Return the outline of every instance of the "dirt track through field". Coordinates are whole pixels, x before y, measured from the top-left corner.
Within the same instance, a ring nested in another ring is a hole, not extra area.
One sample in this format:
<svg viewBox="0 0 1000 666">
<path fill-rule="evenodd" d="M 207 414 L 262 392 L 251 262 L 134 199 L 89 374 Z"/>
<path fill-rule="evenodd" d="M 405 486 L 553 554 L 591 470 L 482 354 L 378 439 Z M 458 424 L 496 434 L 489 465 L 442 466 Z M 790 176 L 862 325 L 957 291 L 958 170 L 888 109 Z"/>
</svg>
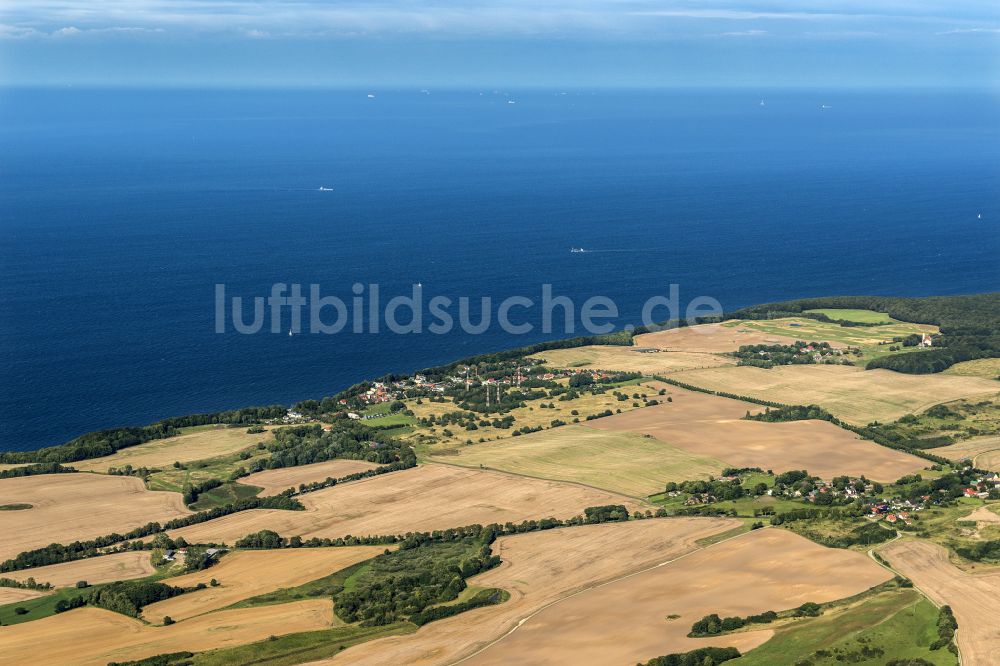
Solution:
<svg viewBox="0 0 1000 666">
<path fill-rule="evenodd" d="M 481 587 L 499 587 L 508 591 L 512 597 L 501 605 L 474 610 L 426 625 L 412 635 L 381 639 L 346 650 L 336 657 L 316 663 L 349 664 L 353 666 L 382 666 L 386 664 L 404 664 L 418 666 L 449 664 L 484 647 L 505 634 L 521 620 L 549 604 L 570 594 L 674 558 L 697 548 L 695 541 L 739 526 L 736 520 L 715 518 L 675 518 L 565 528 L 499 538 L 494 545 L 494 552 L 500 554 L 504 561 L 499 567 L 471 579 L 469 584 Z"/>
<path fill-rule="evenodd" d="M 773 634 L 768 629 L 706 639 L 686 638 L 692 623 L 713 611 L 721 616 L 744 616 L 769 610 L 791 609 L 808 601 L 821 603 L 851 596 L 889 579 L 892 575 L 859 553 L 825 548 L 792 533 L 777 529 L 765 528 L 718 544 L 676 561 L 580 594 L 542 611 L 498 643 L 464 663 L 470 666 L 567 663 L 589 666 L 643 662 L 653 657 L 708 646 L 734 646 L 744 652 L 766 641 Z M 614 640 L 608 640 L 607 628 L 614 626 Z"/>
<path fill-rule="evenodd" d="M 915 585 L 937 603 L 950 605 L 958 623 L 957 640 L 964 666 L 993 666 L 1000 651 L 1000 568 L 971 574 L 961 571 L 950 562 L 947 550 L 935 543 L 907 539 L 893 542 L 879 551 L 891 565 L 913 581 Z"/>
</svg>

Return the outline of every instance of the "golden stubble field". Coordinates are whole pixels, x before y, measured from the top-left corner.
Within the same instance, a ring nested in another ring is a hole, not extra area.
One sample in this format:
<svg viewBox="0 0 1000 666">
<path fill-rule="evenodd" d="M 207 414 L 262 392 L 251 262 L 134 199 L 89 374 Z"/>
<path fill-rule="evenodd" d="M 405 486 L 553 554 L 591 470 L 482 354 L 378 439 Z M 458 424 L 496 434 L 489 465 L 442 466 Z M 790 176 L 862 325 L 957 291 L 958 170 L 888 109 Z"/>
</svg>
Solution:
<svg viewBox="0 0 1000 666">
<path fill-rule="evenodd" d="M 493 471 L 476 470 L 437 464 L 426 464 L 415 468 L 348 483 L 304 495 L 299 498 L 306 507 L 306 511 L 260 510 L 245 511 L 170 532 L 173 537 L 182 536 L 190 542 L 233 542 L 246 534 L 264 529 L 274 530 L 283 536 L 328 537 L 398 534 L 477 524 L 516 522 L 547 517 L 566 518 L 578 515 L 588 506 L 624 503 L 631 511 L 640 505 L 630 498 L 600 490 L 572 484 L 535 479 Z"/>
<path fill-rule="evenodd" d="M 328 598 L 267 606 L 219 611 L 164 627 L 147 625 L 138 620 L 100 608 L 86 607 L 5 628 L 0 631 L 0 661 L 5 664 L 43 664 L 85 666 L 106 666 L 107 662 L 139 659 L 159 654 L 183 651 L 197 652 L 216 648 L 237 646 L 275 636 L 327 628 L 333 623 L 333 608 Z"/>
<path fill-rule="evenodd" d="M 738 647 L 743 653 L 765 642 L 773 633 L 768 630 L 747 632 L 707 639 L 687 639 L 691 624 L 705 615 L 738 616 L 797 607 L 806 602 L 824 603 L 856 594 L 891 578 L 892 574 L 860 553 L 826 548 L 782 529 L 762 529 L 725 541 L 661 567 L 655 568 L 566 599 L 529 619 L 503 640 L 464 663 L 476 666 L 565 663 L 593 666 L 642 662 L 663 654 L 682 652 L 709 645 Z M 614 626 L 614 640 L 608 640 L 607 627 Z"/>
<path fill-rule="evenodd" d="M 581 425 L 569 425 L 514 438 L 463 447 L 441 461 L 472 467 L 482 466 L 540 478 L 576 482 L 636 497 L 645 497 L 662 491 L 666 482 L 708 478 L 721 472 L 727 465 L 722 461 L 678 448 L 652 437 L 630 432 L 611 432 Z"/>
<path fill-rule="evenodd" d="M 544 351 L 532 356 L 543 360 L 552 368 L 572 368 L 598 370 L 616 370 L 649 374 L 664 374 L 678 371 L 727 365 L 735 365 L 734 359 L 714 354 L 677 351 L 648 353 L 635 351 L 639 348 L 660 346 L 641 344 L 638 338 L 634 347 L 614 345 L 596 345 Z"/>
<path fill-rule="evenodd" d="M 312 548 L 252 551 L 239 551 L 225 555 L 218 564 L 206 570 L 168 579 L 169 584 L 181 587 L 191 587 L 217 579 L 219 586 L 194 591 L 146 606 L 143 610 L 143 618 L 160 625 L 165 615 L 180 621 L 224 608 L 244 599 L 284 588 L 291 588 L 325 576 L 383 553 L 385 546 L 358 546 L 335 548 Z"/>
<path fill-rule="evenodd" d="M 78 581 L 86 581 L 92 585 L 119 580 L 127 580 L 146 576 L 155 572 L 150 551 L 129 551 L 35 568 L 3 574 L 3 576 L 21 581 L 31 577 L 40 582 L 47 582 L 58 588 L 74 586 Z"/>
<path fill-rule="evenodd" d="M 259 496 L 264 497 L 277 494 L 291 487 L 298 488 L 299 484 L 323 481 L 328 477 L 339 478 L 351 474 L 376 468 L 378 465 L 366 461 L 348 460 L 332 460 L 323 462 L 293 467 L 268 470 L 252 474 L 238 480 L 239 483 L 262 488 Z"/>
<path fill-rule="evenodd" d="M 522 620 L 548 605 L 571 594 L 672 559 L 697 548 L 696 541 L 738 526 L 739 521 L 719 518 L 671 518 L 613 524 L 592 525 L 502 537 L 494 543 L 493 550 L 503 558 L 503 563 L 497 568 L 470 579 L 471 586 L 504 588 L 511 598 L 503 604 L 471 611 L 426 625 L 411 635 L 380 639 L 348 649 L 335 657 L 318 663 L 349 664 L 353 666 L 382 666 L 386 664 L 404 664 L 422 666 L 449 664 L 482 648 L 506 634 Z M 513 657 L 508 663 L 519 663 Z"/>
<path fill-rule="evenodd" d="M 748 410 L 753 414 L 763 410 L 757 405 L 665 385 L 673 401 L 642 409 L 591 421 L 588 425 L 600 431 L 645 433 L 690 453 L 721 460 L 734 467 L 758 467 L 778 472 L 796 469 L 804 469 L 825 479 L 840 475 L 859 476 L 863 474 L 875 480 L 890 481 L 922 469 L 928 464 L 922 459 L 860 439 L 852 433 L 825 421 L 814 420 L 773 423 L 741 420 Z"/>
<path fill-rule="evenodd" d="M 803 338 L 795 337 L 794 329 L 790 329 L 788 336 L 763 332 L 738 323 L 717 323 L 678 328 L 635 336 L 634 344 L 639 347 L 657 348 L 680 352 L 714 353 L 735 352 L 742 346 L 764 344 L 773 345 L 778 344 L 787 345 Z"/>
<path fill-rule="evenodd" d="M 67 543 L 117 532 L 123 533 L 152 521 L 161 522 L 190 514 L 178 493 L 148 491 L 140 479 L 133 477 L 111 476 L 83 473 L 40 475 L 0 480 L 0 504 L 27 503 L 33 505 L 32 509 L 0 512 L 0 560 L 12 557 L 23 551 L 57 543 Z"/>
<path fill-rule="evenodd" d="M 984 666 L 995 663 L 1000 647 L 1000 568 L 974 573 L 963 572 L 950 562 L 948 550 L 931 542 L 906 539 L 890 543 L 879 551 L 891 565 L 913 581 L 915 585 L 936 603 L 951 605 L 959 627 L 956 638 L 964 664 L 971 666 Z"/>
<path fill-rule="evenodd" d="M 977 468 L 994 471 L 1000 471 L 1000 436 L 988 436 L 971 439 L 944 447 L 932 449 L 931 452 L 952 460 L 959 460 L 968 458 Z"/>
<path fill-rule="evenodd" d="M 111 467 L 121 467 L 129 463 L 134 468 L 143 467 L 164 469 L 169 467 L 176 461 L 184 463 L 234 453 L 263 441 L 269 441 L 273 438 L 269 432 L 254 434 L 249 434 L 246 427 L 231 428 L 221 425 L 217 426 L 200 426 L 183 429 L 182 434 L 122 449 L 112 455 L 73 463 L 73 467 L 85 471 L 105 472 Z"/>
<path fill-rule="evenodd" d="M 873 421 L 890 422 L 908 413 L 918 412 L 933 405 L 968 396 L 994 394 L 1000 390 L 997 382 L 977 377 L 946 375 L 910 375 L 881 369 L 865 370 L 856 366 L 826 365 L 794 365 L 766 369 L 738 366 L 679 372 L 671 377 L 679 381 L 702 388 L 788 404 L 818 404 L 845 421 L 857 425 L 864 425 Z"/>
</svg>

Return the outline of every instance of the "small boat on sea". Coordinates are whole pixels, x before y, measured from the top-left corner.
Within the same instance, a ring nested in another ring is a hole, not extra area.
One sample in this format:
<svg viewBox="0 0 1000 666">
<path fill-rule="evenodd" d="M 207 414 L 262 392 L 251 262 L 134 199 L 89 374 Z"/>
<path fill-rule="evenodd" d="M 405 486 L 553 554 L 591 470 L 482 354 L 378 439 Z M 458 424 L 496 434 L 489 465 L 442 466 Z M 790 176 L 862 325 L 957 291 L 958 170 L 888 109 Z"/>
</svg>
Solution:
<svg viewBox="0 0 1000 666">
<path fill-rule="evenodd" d="M 583 253 L 587 251 L 584 248 L 580 247 L 572 247 L 570 251 L 572 252 L 570 253 Z"/>
<path fill-rule="evenodd" d="M 320 186 L 318 189 L 318 191 L 325 192 L 333 191 L 333 188 L 323 187 L 325 186 Z"/>
</svg>

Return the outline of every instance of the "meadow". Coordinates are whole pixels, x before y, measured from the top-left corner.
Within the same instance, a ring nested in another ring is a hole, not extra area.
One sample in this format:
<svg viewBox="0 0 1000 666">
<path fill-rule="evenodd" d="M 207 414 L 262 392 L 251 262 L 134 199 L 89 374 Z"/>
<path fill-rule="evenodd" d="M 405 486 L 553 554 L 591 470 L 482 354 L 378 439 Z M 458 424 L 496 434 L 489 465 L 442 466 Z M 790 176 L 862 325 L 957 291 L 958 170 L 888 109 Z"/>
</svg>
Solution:
<svg viewBox="0 0 1000 666">
<path fill-rule="evenodd" d="M 570 425 L 499 441 L 462 447 L 440 460 L 459 465 L 494 469 L 547 479 L 575 482 L 635 497 L 644 497 L 661 491 L 666 482 L 690 479 L 704 479 L 721 473 L 726 464 L 719 460 L 689 452 L 648 436 L 629 432 L 609 432 L 582 425 Z"/>
<path fill-rule="evenodd" d="M 669 402 L 592 421 L 589 427 L 610 432 L 644 433 L 693 455 L 707 456 L 722 461 L 735 468 L 754 467 L 783 471 L 804 469 L 825 479 L 840 475 L 866 476 L 879 480 L 894 480 L 902 475 L 919 471 L 928 464 L 922 459 L 860 439 L 852 433 L 825 421 L 811 420 L 774 423 L 742 420 L 745 414 L 764 410 L 758 405 L 668 386 Z"/>
</svg>

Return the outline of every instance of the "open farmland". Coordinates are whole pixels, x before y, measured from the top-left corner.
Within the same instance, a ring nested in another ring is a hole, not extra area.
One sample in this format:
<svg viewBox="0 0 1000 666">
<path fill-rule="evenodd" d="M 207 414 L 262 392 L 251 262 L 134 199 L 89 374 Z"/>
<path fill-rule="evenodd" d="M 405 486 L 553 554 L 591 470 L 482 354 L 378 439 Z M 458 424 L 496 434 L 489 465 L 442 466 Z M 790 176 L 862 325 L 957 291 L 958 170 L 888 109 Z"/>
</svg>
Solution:
<svg viewBox="0 0 1000 666">
<path fill-rule="evenodd" d="M 558 419 L 569 424 L 576 417 L 582 421 L 589 415 L 621 409 L 623 412 L 634 409 L 632 400 L 619 401 L 612 390 L 596 394 L 584 391 L 574 400 L 556 400 L 545 398 L 526 401 L 526 406 L 514 408 L 503 415 L 515 417 L 513 428 L 550 428 L 552 421 Z M 450 428 L 438 426 L 431 428 L 420 426 L 411 435 L 404 435 L 402 439 L 409 439 L 420 442 L 430 442 L 433 454 L 441 455 L 459 446 L 464 446 L 468 440 L 492 440 L 511 437 L 511 428 L 498 428 L 491 425 L 482 425 L 474 432 L 455 427 Z M 421 405 L 409 400 L 406 406 L 414 412 L 416 418 L 427 418 L 432 415 L 437 418 L 446 413 L 461 410 L 450 398 L 443 402 L 423 401 Z M 656 382 L 639 382 L 619 389 L 630 394 L 639 393 L 655 399 L 661 384 Z M 542 403 L 553 405 L 542 409 Z M 443 433 L 449 429 L 450 435 Z"/>
<path fill-rule="evenodd" d="M 22 582 L 32 576 L 37 582 L 47 582 L 58 588 L 74 586 L 78 581 L 87 581 L 90 585 L 120 580 L 125 580 L 143 577 L 155 572 L 150 551 L 129 551 L 52 565 L 31 568 L 26 570 L 7 573 L 2 575 Z"/>
<path fill-rule="evenodd" d="M 0 559 L 7 559 L 23 551 L 56 543 L 68 543 L 74 540 L 90 538 L 114 532 L 124 532 L 152 521 L 162 522 L 191 513 L 184 507 L 181 494 L 148 491 L 140 479 L 133 477 L 110 476 L 82 473 L 41 475 L 0 480 L 0 504 L 29 503 L 33 508 L 26 510 L 0 512 Z"/>
<path fill-rule="evenodd" d="M 376 666 L 387 664 L 405 664 L 420 666 L 451 664 L 503 636 L 522 620 L 548 605 L 571 594 L 672 559 L 697 548 L 696 541 L 738 526 L 736 520 L 716 518 L 677 518 L 582 526 L 502 537 L 494 543 L 493 551 L 503 558 L 501 566 L 470 579 L 472 586 L 502 588 L 510 592 L 510 599 L 501 605 L 478 609 L 425 625 L 412 635 L 382 639 L 349 649 L 324 663 Z"/>
<path fill-rule="evenodd" d="M 904 540 L 893 542 L 879 550 L 891 565 L 907 577 L 936 603 L 951 605 L 959 626 L 956 638 L 964 663 L 973 666 L 993 664 L 1000 651 L 1000 597 L 1000 569 L 972 574 L 961 571 L 949 561 L 948 551 L 939 545 L 923 541 Z"/>
<path fill-rule="evenodd" d="M 1000 436 L 991 436 L 989 437 L 976 438 L 947 446 L 933 449 L 933 453 L 955 461 L 968 458 L 977 468 L 1000 472 Z"/>
<path fill-rule="evenodd" d="M 787 404 L 818 404 L 845 421 L 858 425 L 864 425 L 873 421 L 888 422 L 939 403 L 964 397 L 998 393 L 998 384 L 994 381 L 973 377 L 934 375 L 909 375 L 886 370 L 864 370 L 859 367 L 832 365 L 796 365 L 764 369 L 752 367 L 726 367 L 677 373 L 673 378 L 698 387 Z"/>
<path fill-rule="evenodd" d="M 724 616 L 743 616 L 765 611 L 793 608 L 807 602 L 827 602 L 857 594 L 891 578 L 891 574 L 861 554 L 826 548 L 781 529 L 764 529 L 730 539 L 666 565 L 631 576 L 569 598 L 536 614 L 503 640 L 465 663 L 480 666 L 509 663 L 530 664 L 562 663 L 589 664 L 633 663 L 668 653 L 683 652 L 708 645 L 737 647 L 743 652 L 763 643 L 774 633 L 770 630 L 744 632 L 707 639 L 690 639 L 686 637 L 693 622 L 712 612 Z M 615 626 L 615 640 L 610 642 L 601 627 Z M 664 619 L 671 615 L 680 616 L 672 620 Z"/>
<path fill-rule="evenodd" d="M 668 386 L 672 401 L 634 411 L 591 421 L 590 427 L 604 431 L 643 433 L 693 454 L 718 459 L 734 467 L 758 467 L 778 472 L 802 468 L 827 480 L 837 475 L 866 476 L 878 480 L 894 480 L 906 474 L 921 470 L 928 464 L 922 459 L 857 438 L 854 434 L 825 421 L 811 420 L 776 423 L 741 420 L 748 410 L 753 414 L 763 410 L 758 405 Z"/>
<path fill-rule="evenodd" d="M 602 431 L 590 427 L 573 425 L 543 431 L 515 438 L 463 447 L 445 460 L 451 463 L 474 467 L 482 466 L 542 478 L 576 482 L 632 496 L 644 497 L 662 491 L 665 482 L 707 478 L 720 473 L 726 466 L 723 462 L 674 447 L 651 437 L 633 433 Z"/>
<path fill-rule="evenodd" d="M 415 468 L 340 485 L 303 495 L 299 498 L 306 507 L 306 511 L 254 510 L 242 512 L 172 532 L 172 536 L 182 536 L 190 542 L 232 542 L 246 534 L 264 529 L 271 529 L 284 536 L 323 537 L 394 534 L 441 529 L 463 525 L 514 522 L 545 517 L 568 518 L 582 513 L 585 507 L 608 504 L 624 504 L 633 510 L 637 503 L 623 496 L 576 485 L 528 478 L 492 471 L 474 470 L 430 463 Z"/>
<path fill-rule="evenodd" d="M 988 358 L 961 362 L 946 369 L 942 374 L 950 375 L 969 376 L 979 377 L 996 380 L 1000 375 L 1000 358 Z"/>
<path fill-rule="evenodd" d="M 145 625 L 138 620 L 100 608 L 86 607 L 55 615 L 39 620 L 4 628 L 0 634 L 0 653 L 5 663 L 16 664 L 43 663 L 88 666 L 105 666 L 108 662 L 138 659 L 164 653 L 183 651 L 201 651 L 219 647 L 240 645 L 272 636 L 328 628 L 333 621 L 332 604 L 327 600 L 310 600 L 284 604 L 222 611 L 208 614 L 166 627 Z M 39 646 L 45 646 L 43 662 L 39 662 Z"/>
<path fill-rule="evenodd" d="M 329 477 L 337 478 L 379 467 L 376 464 L 364 461 L 350 460 L 333 460 L 299 466 L 262 471 L 240 479 L 239 483 L 262 488 L 259 496 L 267 496 L 277 494 L 291 487 L 297 488 L 300 484 L 322 481 Z"/>
<path fill-rule="evenodd" d="M 841 320 L 869 324 L 877 324 L 884 325 L 896 323 L 902 323 L 894 319 L 884 312 L 876 312 L 871 310 L 851 309 L 842 309 L 830 308 L 828 309 L 818 309 L 806 310 L 803 312 L 814 314 L 822 314 L 834 320 Z"/>
<path fill-rule="evenodd" d="M 106 472 L 109 467 L 121 467 L 129 463 L 134 468 L 142 467 L 153 468 L 167 468 L 177 461 L 184 463 L 234 453 L 263 441 L 268 441 L 273 437 L 268 433 L 249 434 L 246 427 L 236 427 L 232 428 L 220 425 L 186 427 L 176 436 L 152 441 L 119 450 L 113 455 L 71 463 L 78 469 L 86 471 Z"/>
<path fill-rule="evenodd" d="M 573 368 L 597 370 L 616 370 L 649 374 L 662 374 L 684 370 L 712 367 L 735 364 L 735 360 L 714 354 L 679 352 L 665 352 L 647 353 L 636 350 L 640 348 L 653 345 L 641 345 L 634 347 L 612 345 L 599 345 L 550 350 L 533 355 L 533 357 L 543 359 L 547 365 L 557 368 Z"/>
<path fill-rule="evenodd" d="M 763 332 L 757 329 L 744 326 L 742 322 L 724 322 L 726 323 L 706 324 L 678 328 L 635 336 L 634 344 L 639 347 L 666 349 L 672 352 L 690 352 L 711 353 L 736 352 L 741 346 L 764 344 L 770 345 L 781 344 L 791 344 L 800 339 L 793 331 L 780 335 Z"/>
<path fill-rule="evenodd" d="M 218 564 L 205 570 L 168 579 L 169 584 L 182 587 L 191 587 L 217 579 L 219 587 L 208 587 L 152 604 L 143 609 L 143 619 L 161 624 L 164 616 L 170 616 L 175 622 L 224 608 L 244 599 L 283 588 L 294 587 L 325 576 L 383 553 L 386 547 L 359 546 L 357 547 L 285 549 L 257 551 L 239 551 L 225 555 Z"/>
<path fill-rule="evenodd" d="M 35 590 L 6 587 L 0 587 L 0 605 L 3 605 L 33 599 L 47 594 L 47 592 Z"/>
</svg>

